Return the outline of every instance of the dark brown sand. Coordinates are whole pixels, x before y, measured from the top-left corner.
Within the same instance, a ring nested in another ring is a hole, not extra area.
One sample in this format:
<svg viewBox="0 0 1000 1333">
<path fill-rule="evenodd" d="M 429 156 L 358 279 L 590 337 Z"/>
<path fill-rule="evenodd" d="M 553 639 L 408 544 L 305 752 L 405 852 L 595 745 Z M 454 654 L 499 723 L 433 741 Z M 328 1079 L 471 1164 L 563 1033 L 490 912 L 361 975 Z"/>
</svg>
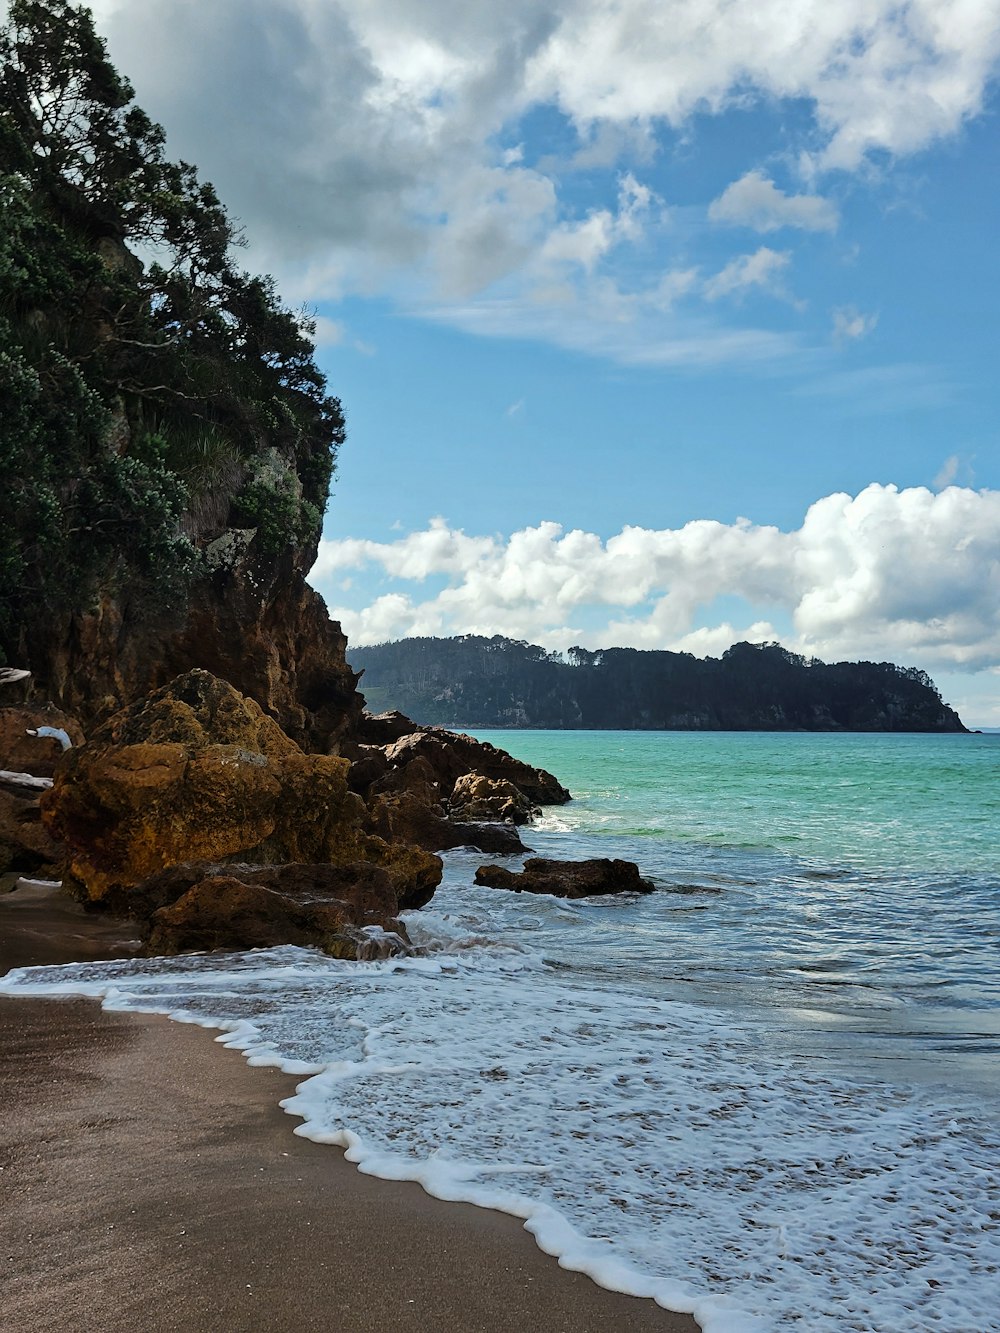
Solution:
<svg viewBox="0 0 1000 1333">
<path fill-rule="evenodd" d="M 293 1136 L 295 1121 L 277 1108 L 296 1080 L 275 1071 L 249 1068 L 238 1053 L 224 1050 L 203 1030 L 145 1016 L 104 1014 L 93 1001 L 0 999 L 0 1328 L 6 1333 L 203 1333 L 414 1330 L 494 1333 L 622 1330 L 697 1333 L 694 1322 L 641 1300 L 609 1293 L 543 1255 L 516 1219 L 430 1198 L 415 1184 L 386 1182 L 361 1175 L 335 1150 Z M 130 951 L 120 926 L 103 923 L 43 889 L 0 895 L 0 973 L 14 966 L 113 956 Z"/>
</svg>

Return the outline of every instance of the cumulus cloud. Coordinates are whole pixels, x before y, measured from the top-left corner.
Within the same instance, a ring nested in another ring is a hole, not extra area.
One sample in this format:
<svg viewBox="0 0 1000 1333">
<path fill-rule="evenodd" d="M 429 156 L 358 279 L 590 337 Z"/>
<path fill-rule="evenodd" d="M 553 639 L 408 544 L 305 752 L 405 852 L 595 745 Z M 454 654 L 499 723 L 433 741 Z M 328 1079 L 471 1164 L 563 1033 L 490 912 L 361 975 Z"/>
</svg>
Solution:
<svg viewBox="0 0 1000 1333">
<path fill-rule="evenodd" d="M 576 142 L 574 167 L 614 172 L 649 157 L 665 129 L 684 130 L 695 115 L 786 99 L 813 111 L 804 147 L 816 170 L 859 168 L 872 151 L 906 154 L 958 129 L 979 112 L 1000 53 L 1000 0 L 850 0 L 833 6 L 826 0 L 758 0 L 752 7 L 723 0 L 513 0 L 503 5 L 458 5 L 446 0 L 108 0 L 94 0 L 100 26 L 147 109 L 168 127 L 170 151 L 198 163 L 245 225 L 262 263 L 279 272 L 289 298 L 314 301 L 350 290 L 462 302 L 513 275 L 539 283 L 539 261 L 559 261 L 588 275 L 641 236 L 649 188 L 634 178 L 626 208 L 587 211 L 564 188 L 560 165 L 528 160 L 520 130 L 525 116 L 540 108 L 563 115 Z M 715 202 L 718 213 L 765 230 L 784 225 L 831 230 L 836 214 L 820 195 L 785 195 L 763 173 L 750 171 Z"/>
<path fill-rule="evenodd" d="M 837 230 L 838 212 L 829 200 L 817 195 L 786 195 L 761 170 L 753 170 L 729 186 L 708 208 L 709 220 L 750 227 L 764 233 L 787 227 L 819 232 Z"/>
<path fill-rule="evenodd" d="M 716 652 L 738 638 L 774 638 L 773 617 L 789 619 L 795 630 L 789 646 L 825 658 L 857 657 L 900 661 L 929 669 L 977 670 L 1000 663 L 1000 492 L 949 487 L 939 493 L 873 484 L 856 496 L 832 494 L 811 505 L 798 529 L 787 531 L 741 519 L 731 524 L 699 519 L 676 529 L 655 530 L 629 526 L 609 539 L 547 521 L 503 537 L 470 536 L 437 518 L 427 529 L 387 543 L 346 539 L 323 542 L 312 580 L 336 601 L 336 581 L 348 571 L 373 567 L 410 586 L 395 589 L 362 608 L 331 606 L 353 642 L 367 643 L 414 634 L 501 633 L 559 648 L 575 642 Z M 703 624 L 718 596 L 741 598 L 748 609 L 745 624 Z M 448 586 L 422 598 L 420 584 L 433 576 L 445 576 Z"/>
</svg>

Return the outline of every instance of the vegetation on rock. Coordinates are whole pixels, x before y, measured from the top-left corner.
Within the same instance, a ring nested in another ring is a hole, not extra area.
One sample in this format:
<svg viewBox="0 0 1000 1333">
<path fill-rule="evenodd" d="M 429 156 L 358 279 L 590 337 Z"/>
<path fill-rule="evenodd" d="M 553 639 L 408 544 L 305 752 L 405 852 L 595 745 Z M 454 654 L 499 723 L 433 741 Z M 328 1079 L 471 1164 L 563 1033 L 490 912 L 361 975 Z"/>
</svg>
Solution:
<svg viewBox="0 0 1000 1333">
<path fill-rule="evenodd" d="M 204 572 L 203 548 L 230 529 L 255 529 L 255 556 L 274 556 L 287 546 L 314 552 L 338 446 L 345 435 L 342 413 L 313 360 L 309 321 L 281 306 L 270 279 L 244 273 L 234 258 L 242 238 L 210 185 L 199 180 L 194 166 L 166 159 L 164 131 L 134 104 L 132 89 L 110 64 L 89 12 L 64 0 L 11 0 L 0 36 L 0 475 L 0 662 L 25 656 L 24 625 L 94 606 L 107 596 L 145 610 L 182 601 L 191 579 Z"/>
<path fill-rule="evenodd" d="M 419 638 L 351 650 L 352 665 L 364 670 L 364 691 L 372 706 L 400 709 L 432 724 L 489 727 L 679 730 L 771 730 L 964 731 L 964 726 L 924 672 L 886 662 L 825 663 L 793 654 L 777 644 L 736 643 L 719 658 L 698 659 L 686 653 L 615 648 L 594 652 L 575 646 L 564 656 L 523 642 L 469 635 L 449 639 Z"/>
</svg>

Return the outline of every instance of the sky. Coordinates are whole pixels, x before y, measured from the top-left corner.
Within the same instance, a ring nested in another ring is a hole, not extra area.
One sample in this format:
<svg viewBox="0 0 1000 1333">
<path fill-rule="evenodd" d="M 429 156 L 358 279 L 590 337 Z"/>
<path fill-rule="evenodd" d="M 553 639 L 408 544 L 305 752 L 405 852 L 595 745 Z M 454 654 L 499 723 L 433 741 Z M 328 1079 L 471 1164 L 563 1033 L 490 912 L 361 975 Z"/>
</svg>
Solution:
<svg viewBox="0 0 1000 1333">
<path fill-rule="evenodd" d="M 245 228 L 247 265 L 274 273 L 286 301 L 318 317 L 318 359 L 345 408 L 349 429 L 312 579 L 356 645 L 418 634 L 501 633 L 554 648 L 626 645 L 717 655 L 737 639 L 772 640 L 821 659 L 888 659 L 927 670 L 969 725 L 1000 725 L 1000 445 L 998 441 L 1000 0 L 505 0 L 97 0 L 98 26 L 141 103 L 166 129 L 169 154 L 195 162 Z"/>
</svg>

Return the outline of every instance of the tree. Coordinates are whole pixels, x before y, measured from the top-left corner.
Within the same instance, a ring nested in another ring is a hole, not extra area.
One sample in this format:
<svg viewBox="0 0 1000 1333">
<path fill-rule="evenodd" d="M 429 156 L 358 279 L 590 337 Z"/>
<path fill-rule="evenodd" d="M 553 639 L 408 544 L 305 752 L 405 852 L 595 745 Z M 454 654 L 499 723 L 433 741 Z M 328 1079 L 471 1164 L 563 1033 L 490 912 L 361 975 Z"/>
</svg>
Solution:
<svg viewBox="0 0 1000 1333">
<path fill-rule="evenodd" d="M 249 275 L 234 262 L 241 238 L 215 193 L 190 164 L 166 160 L 163 130 L 134 104 L 132 87 L 112 66 L 87 10 L 62 0 L 10 0 L 8 22 L 0 31 L 0 476 L 0 653 L 14 653 L 25 618 L 78 608 L 110 588 L 139 607 L 178 597 L 199 568 L 199 548 L 228 525 L 258 528 L 255 550 L 267 556 L 290 544 L 310 564 L 344 427 L 342 412 L 313 360 L 309 321 L 282 307 L 270 279 Z"/>
</svg>

